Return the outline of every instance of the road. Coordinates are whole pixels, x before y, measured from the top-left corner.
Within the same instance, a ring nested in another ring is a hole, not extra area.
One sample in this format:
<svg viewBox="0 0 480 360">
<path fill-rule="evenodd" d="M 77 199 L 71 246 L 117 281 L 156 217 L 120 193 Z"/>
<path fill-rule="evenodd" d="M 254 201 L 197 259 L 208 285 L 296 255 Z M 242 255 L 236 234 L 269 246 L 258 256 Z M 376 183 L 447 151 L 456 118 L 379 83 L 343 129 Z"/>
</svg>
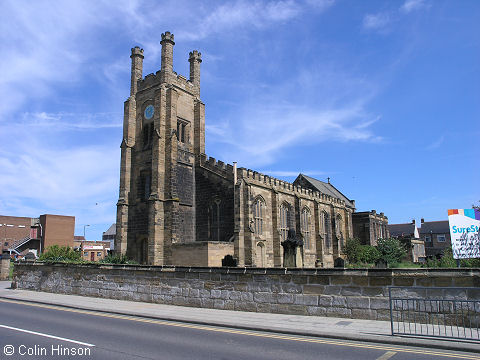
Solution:
<svg viewBox="0 0 480 360">
<path fill-rule="evenodd" d="M 56 306 L 26 303 L 17 301 L 0 299 L 0 358 L 5 359 L 79 358 L 92 359 L 268 359 L 323 359 L 361 360 L 366 359 L 388 360 L 437 359 L 480 359 L 479 354 L 465 353 L 455 353 L 442 350 L 402 347 L 398 346 L 279 334 L 174 322 L 130 316 L 65 308 Z"/>
</svg>

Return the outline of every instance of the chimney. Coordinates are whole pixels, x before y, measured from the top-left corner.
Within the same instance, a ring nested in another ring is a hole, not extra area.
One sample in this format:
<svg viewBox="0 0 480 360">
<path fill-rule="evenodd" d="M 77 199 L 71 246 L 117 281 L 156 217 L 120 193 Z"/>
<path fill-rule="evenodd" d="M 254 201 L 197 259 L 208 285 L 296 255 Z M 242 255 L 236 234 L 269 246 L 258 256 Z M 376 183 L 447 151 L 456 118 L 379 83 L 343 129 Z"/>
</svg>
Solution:
<svg viewBox="0 0 480 360">
<path fill-rule="evenodd" d="M 131 49 L 131 56 L 132 61 L 131 62 L 131 87 L 130 96 L 134 95 L 137 91 L 137 81 L 142 79 L 143 65 L 143 61 L 144 57 L 143 52 L 145 51 L 137 46 Z"/>
<path fill-rule="evenodd" d="M 421 218 L 421 225 L 425 224 L 424 223 L 424 218 Z"/>
<path fill-rule="evenodd" d="M 173 73 L 173 46 L 175 45 L 174 40 L 174 35 L 167 31 L 161 34 L 161 39 L 160 44 L 162 45 L 161 54 L 161 71 L 165 73 Z"/>
<path fill-rule="evenodd" d="M 414 219 L 412 219 L 412 224 L 415 225 L 416 225 L 416 220 Z"/>
<path fill-rule="evenodd" d="M 189 53 L 190 71 L 190 80 L 195 86 L 198 90 L 198 95 L 200 91 L 200 64 L 202 61 L 201 57 L 201 53 L 196 50 L 193 50 L 193 51 Z"/>
</svg>

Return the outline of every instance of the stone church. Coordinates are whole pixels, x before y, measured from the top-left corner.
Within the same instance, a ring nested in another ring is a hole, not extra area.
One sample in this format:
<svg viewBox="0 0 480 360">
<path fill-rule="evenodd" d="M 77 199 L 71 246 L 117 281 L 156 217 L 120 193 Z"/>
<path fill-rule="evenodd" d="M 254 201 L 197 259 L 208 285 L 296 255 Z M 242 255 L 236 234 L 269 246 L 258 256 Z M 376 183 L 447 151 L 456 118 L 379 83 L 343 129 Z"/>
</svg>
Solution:
<svg viewBox="0 0 480 360">
<path fill-rule="evenodd" d="M 195 50 L 189 53 L 190 73 L 188 78 L 173 72 L 174 35 L 166 31 L 161 37 L 161 70 L 143 77 L 142 71 L 144 52 L 138 47 L 131 49 L 131 84 L 130 95 L 124 105 L 123 140 L 121 144 L 121 162 L 119 199 L 117 204 L 116 251 L 141 263 L 154 265 L 215 266 L 229 265 L 263 267 L 332 267 L 335 259 L 343 256 L 343 249 L 346 239 L 353 236 L 352 215 L 356 205 L 331 184 L 300 174 L 294 182 L 290 183 L 244 168 L 219 161 L 205 154 L 205 105 L 200 98 L 200 77 L 201 53 Z M 294 244 L 293 258 L 286 262 L 286 244 Z"/>
</svg>

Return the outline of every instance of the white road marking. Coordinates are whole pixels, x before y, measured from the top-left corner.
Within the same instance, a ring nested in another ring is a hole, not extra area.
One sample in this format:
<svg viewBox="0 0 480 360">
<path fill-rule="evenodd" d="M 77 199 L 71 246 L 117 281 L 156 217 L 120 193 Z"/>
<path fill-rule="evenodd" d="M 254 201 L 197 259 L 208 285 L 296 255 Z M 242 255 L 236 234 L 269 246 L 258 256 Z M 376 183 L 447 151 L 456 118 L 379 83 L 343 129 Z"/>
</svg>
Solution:
<svg viewBox="0 0 480 360">
<path fill-rule="evenodd" d="M 95 345 L 74 340 L 55 336 L 38 332 L 17 328 L 0 324 L 0 328 L 3 328 L 12 330 L 26 333 L 45 337 L 59 340 L 73 343 L 90 347 L 94 347 Z"/>
<path fill-rule="evenodd" d="M 393 351 L 389 351 L 387 352 L 381 356 L 376 359 L 377 360 L 387 360 L 393 357 L 393 356 L 397 353 Z"/>
</svg>

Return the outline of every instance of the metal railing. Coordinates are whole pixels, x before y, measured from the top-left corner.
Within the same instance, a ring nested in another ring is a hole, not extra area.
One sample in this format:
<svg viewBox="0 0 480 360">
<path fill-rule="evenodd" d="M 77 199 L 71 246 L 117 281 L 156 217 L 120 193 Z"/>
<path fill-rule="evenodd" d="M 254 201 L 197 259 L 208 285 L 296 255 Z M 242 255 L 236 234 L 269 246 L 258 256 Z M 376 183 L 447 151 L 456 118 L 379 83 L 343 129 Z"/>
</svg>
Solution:
<svg viewBox="0 0 480 360">
<path fill-rule="evenodd" d="M 472 292 L 478 292 L 479 288 L 441 287 L 401 287 L 393 286 L 388 288 L 390 307 L 391 331 L 393 335 L 404 335 L 451 338 L 480 341 L 480 300 L 470 300 Z"/>
</svg>

